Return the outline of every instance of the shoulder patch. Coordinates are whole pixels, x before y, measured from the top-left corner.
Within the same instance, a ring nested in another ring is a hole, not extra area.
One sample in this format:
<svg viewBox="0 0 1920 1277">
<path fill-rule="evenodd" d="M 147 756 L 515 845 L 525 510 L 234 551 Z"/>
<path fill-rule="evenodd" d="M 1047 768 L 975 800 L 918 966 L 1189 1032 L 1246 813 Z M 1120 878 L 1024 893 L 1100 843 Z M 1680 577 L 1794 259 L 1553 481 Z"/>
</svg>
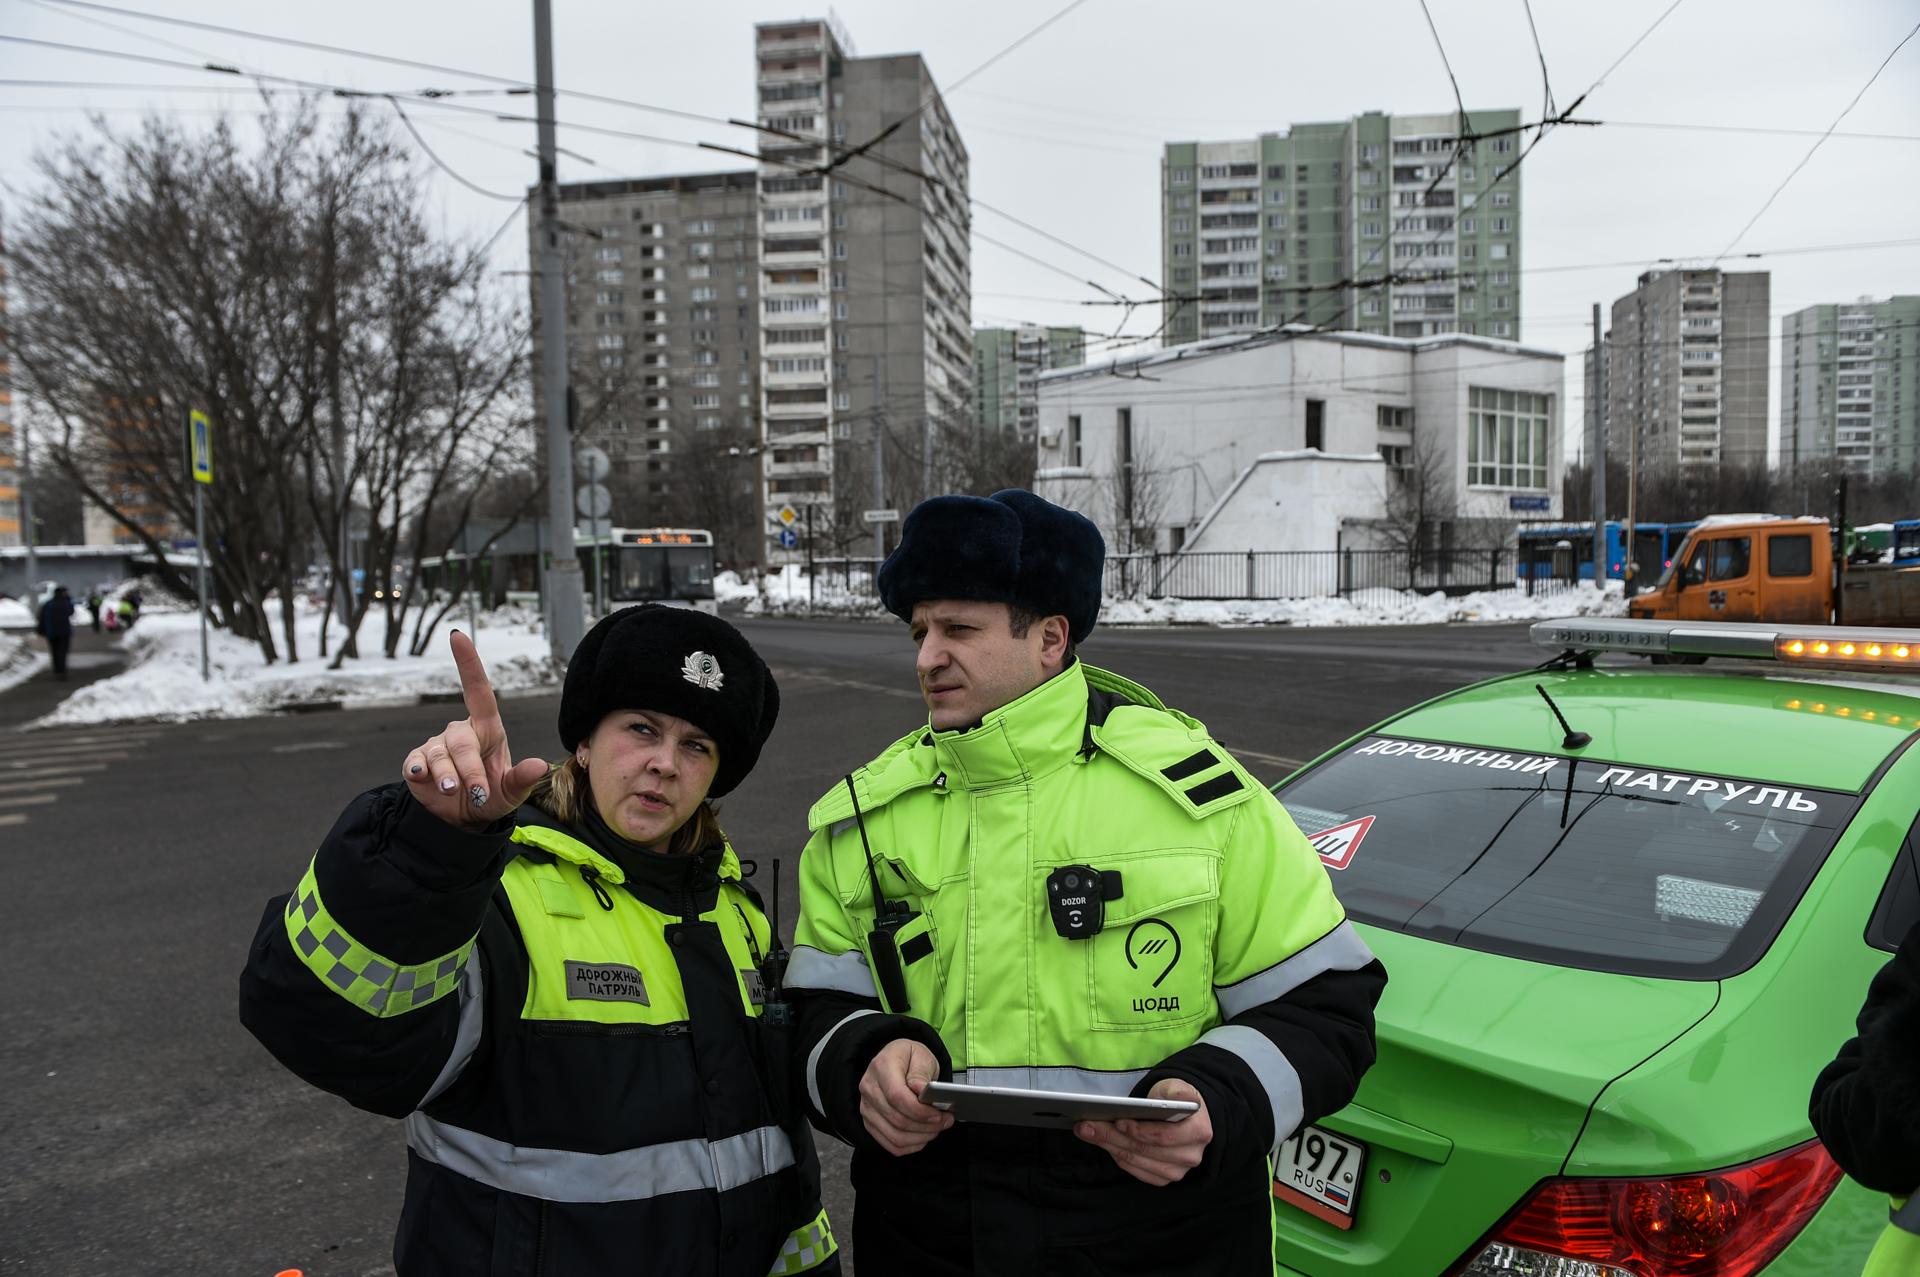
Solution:
<svg viewBox="0 0 1920 1277">
<path fill-rule="evenodd" d="M 937 773 L 934 749 L 922 747 L 927 738 L 927 728 L 920 726 L 897 740 L 877 757 L 852 773 L 862 812 L 877 810 L 904 792 L 933 783 Z M 808 829 L 812 832 L 853 818 L 853 802 L 842 780 L 833 786 L 808 810 Z"/>
<path fill-rule="evenodd" d="M 1090 733 L 1097 748 L 1158 787 L 1197 820 L 1238 805 L 1258 791 L 1258 784 L 1235 759 L 1211 737 L 1198 721 L 1172 710 L 1138 705 L 1122 705 Z"/>
</svg>

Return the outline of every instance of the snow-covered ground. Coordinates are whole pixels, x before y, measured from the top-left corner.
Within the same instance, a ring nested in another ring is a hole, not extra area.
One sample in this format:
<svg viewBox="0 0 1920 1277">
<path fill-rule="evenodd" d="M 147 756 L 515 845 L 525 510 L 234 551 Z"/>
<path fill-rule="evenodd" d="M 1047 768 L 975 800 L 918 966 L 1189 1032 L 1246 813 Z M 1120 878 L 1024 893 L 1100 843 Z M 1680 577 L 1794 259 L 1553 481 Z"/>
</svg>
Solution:
<svg viewBox="0 0 1920 1277">
<path fill-rule="evenodd" d="M 50 668 L 50 658 L 40 640 L 32 635 L 29 627 L 25 630 L 0 631 L 0 693 L 25 681 Z"/>
<path fill-rule="evenodd" d="M 1107 599 L 1102 605 L 1101 625 L 1286 625 L 1308 627 L 1374 626 L 1458 622 L 1506 622 L 1574 616 L 1624 615 L 1625 605 L 1619 582 L 1610 582 L 1604 592 L 1587 585 L 1530 596 L 1517 589 L 1478 592 L 1462 596 L 1381 589 L 1358 590 L 1344 598 L 1232 601 Z M 748 616 L 804 615 L 808 612 L 881 618 L 888 615 L 868 593 L 847 590 L 841 577 L 819 577 L 811 604 L 806 575 L 798 566 L 789 566 L 754 583 L 724 572 L 715 581 L 719 601 L 743 603 Z"/>
<path fill-rule="evenodd" d="M 199 620 L 196 612 L 145 613 L 124 642 L 130 665 L 122 674 L 84 686 L 39 722 L 49 726 L 99 723 L 137 719 L 182 720 L 257 716 L 287 704 L 338 700 L 347 706 L 384 703 L 425 693 L 458 691 L 459 682 L 446 637 L 449 626 L 467 627 L 465 611 L 448 614 L 426 656 L 388 659 L 379 650 L 385 618 L 371 615 L 360 629 L 361 656 L 334 672 L 318 655 L 322 611 L 300 603 L 296 623 L 301 660 L 264 665 L 258 646 L 217 629 L 209 631 L 210 681 L 200 680 Z M 505 692 L 549 685 L 554 681 L 538 616 L 519 606 L 481 614 L 475 641 L 495 690 Z M 331 652 L 343 628 L 333 625 Z M 278 606 L 271 609 L 278 642 Z"/>
</svg>

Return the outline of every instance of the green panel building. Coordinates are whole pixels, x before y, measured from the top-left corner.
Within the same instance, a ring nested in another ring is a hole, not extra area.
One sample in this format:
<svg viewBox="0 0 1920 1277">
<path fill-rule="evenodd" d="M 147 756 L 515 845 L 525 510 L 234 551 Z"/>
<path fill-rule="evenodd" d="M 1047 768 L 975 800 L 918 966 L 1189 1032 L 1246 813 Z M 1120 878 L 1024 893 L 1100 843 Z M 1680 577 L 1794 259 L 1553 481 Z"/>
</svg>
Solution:
<svg viewBox="0 0 1920 1277">
<path fill-rule="evenodd" d="M 1168 143 L 1164 149 L 1161 178 L 1163 287 L 1173 302 L 1163 337 L 1168 345 L 1293 323 L 1403 337 L 1459 332 L 1519 340 L 1520 192 L 1516 163 L 1523 147 L 1518 109 L 1468 112 L 1465 131 L 1479 137 L 1449 165 L 1462 132 L 1458 113 L 1393 116 L 1373 111 L 1343 122 L 1294 124 L 1288 131 L 1239 141 Z"/>
<path fill-rule="evenodd" d="M 1786 316 L 1782 322 L 1780 462 L 1790 464 L 1834 458 L 1863 473 L 1905 472 L 1920 467 L 1920 296 L 1900 295 L 1879 301 L 1863 298 L 1851 303 L 1813 305 Z"/>
<path fill-rule="evenodd" d="M 1042 371 L 1081 366 L 1085 360 L 1085 333 L 1079 327 L 1042 327 L 1030 326 L 973 329 L 975 423 L 983 430 L 999 434 L 1013 434 L 1026 443 L 1034 441 L 1038 415 L 1037 378 Z"/>
</svg>

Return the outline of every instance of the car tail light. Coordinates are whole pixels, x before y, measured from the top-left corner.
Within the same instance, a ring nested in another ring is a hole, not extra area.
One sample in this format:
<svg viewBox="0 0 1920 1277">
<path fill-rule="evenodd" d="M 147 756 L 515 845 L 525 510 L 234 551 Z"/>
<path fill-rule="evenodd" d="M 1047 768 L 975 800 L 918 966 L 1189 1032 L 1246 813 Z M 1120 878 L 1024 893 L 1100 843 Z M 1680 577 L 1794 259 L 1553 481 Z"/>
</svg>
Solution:
<svg viewBox="0 0 1920 1277">
<path fill-rule="evenodd" d="M 1749 1277 L 1765 1267 L 1789 1244 L 1831 1193 L 1842 1172 L 1816 1140 L 1770 1157 L 1728 1169 L 1675 1177 L 1623 1179 L 1567 1178 L 1544 1181 L 1455 1272 L 1455 1277 Z"/>
</svg>

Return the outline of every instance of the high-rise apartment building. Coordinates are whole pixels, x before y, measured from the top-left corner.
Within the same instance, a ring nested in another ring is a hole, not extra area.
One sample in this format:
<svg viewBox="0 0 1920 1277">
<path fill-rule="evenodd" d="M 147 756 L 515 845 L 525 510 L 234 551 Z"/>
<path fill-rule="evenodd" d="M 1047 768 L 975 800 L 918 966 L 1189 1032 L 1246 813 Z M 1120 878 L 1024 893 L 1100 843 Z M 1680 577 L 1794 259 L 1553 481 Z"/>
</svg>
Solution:
<svg viewBox="0 0 1920 1277">
<path fill-rule="evenodd" d="M 22 480 L 17 450 L 19 443 L 12 420 L 11 370 L 10 355 L 4 343 L 6 304 L 4 248 L 0 246 L 0 546 L 16 546 L 25 544 L 21 510 L 20 487 Z"/>
<path fill-rule="evenodd" d="M 1911 471 L 1920 466 L 1920 296 L 1904 295 L 1877 301 L 1865 297 L 1852 303 L 1814 305 L 1784 317 L 1782 339 L 1780 460 L 1785 463 L 1834 459 L 1855 470 L 1872 473 Z"/>
<path fill-rule="evenodd" d="M 953 427 L 965 428 L 972 410 L 968 156 L 926 65 L 917 54 L 858 58 L 827 20 L 762 23 L 755 32 L 759 124 L 760 310 L 765 527 L 769 557 L 777 563 L 801 553 L 778 544 L 783 527 L 774 516 L 784 506 L 814 506 L 814 531 L 828 553 L 845 549 L 866 532 L 862 511 L 903 505 L 916 496 L 920 467 L 900 465 Z"/>
<path fill-rule="evenodd" d="M 1466 132 L 1483 136 L 1455 155 L 1463 132 L 1458 113 L 1394 116 L 1373 111 L 1342 122 L 1296 124 L 1287 131 L 1237 141 L 1169 143 L 1164 149 L 1161 178 L 1163 288 L 1174 301 L 1162 335 L 1168 345 L 1293 322 L 1394 336 L 1456 332 L 1519 339 L 1520 185 L 1515 165 L 1523 143 L 1517 110 L 1469 111 Z"/>
<path fill-rule="evenodd" d="M 985 328 L 973 330 L 973 371 L 974 421 L 981 431 L 1015 438 L 1030 445 L 1036 438 L 1038 415 L 1037 378 L 1042 371 L 1083 365 L 1085 358 L 1085 332 L 1077 327 L 1047 327 L 1024 325 L 1017 328 Z"/>
<path fill-rule="evenodd" d="M 759 480 L 753 453 L 759 439 L 759 328 L 758 193 L 755 173 L 740 171 L 561 184 L 561 215 L 573 230 L 562 240 L 566 256 L 570 384 L 576 396 L 575 443 L 601 447 L 612 461 L 613 525 L 691 525 L 711 528 L 721 562 L 758 558 Z M 533 287 L 536 326 L 540 290 Z"/>
<path fill-rule="evenodd" d="M 1770 275 L 1766 272 L 1723 272 L 1712 268 L 1660 270 L 1642 273 L 1635 291 L 1614 301 L 1605 342 L 1607 446 L 1611 456 L 1625 457 L 1632 447 L 1641 466 L 1765 465 L 1767 458 Z"/>
</svg>

